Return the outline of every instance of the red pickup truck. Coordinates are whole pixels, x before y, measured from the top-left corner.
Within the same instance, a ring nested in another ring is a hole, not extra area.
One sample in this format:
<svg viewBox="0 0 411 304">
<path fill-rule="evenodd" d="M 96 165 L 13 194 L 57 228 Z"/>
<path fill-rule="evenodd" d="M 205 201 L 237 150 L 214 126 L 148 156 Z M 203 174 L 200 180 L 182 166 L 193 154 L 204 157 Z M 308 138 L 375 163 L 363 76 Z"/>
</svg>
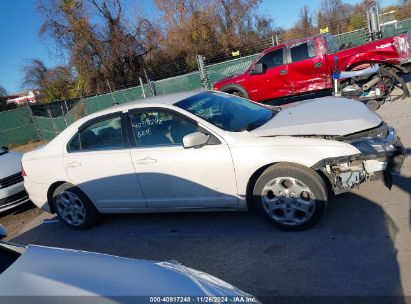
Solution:
<svg viewBox="0 0 411 304">
<path fill-rule="evenodd" d="M 371 93 L 370 88 L 364 91 L 362 86 L 374 78 L 372 85 L 374 100 L 385 100 L 394 83 L 402 82 L 404 94 L 409 94 L 404 82 L 396 73 L 403 71 L 400 65 L 409 62 L 410 56 L 409 35 L 405 34 L 378 40 L 344 50 L 337 50 L 332 34 L 323 34 L 310 37 L 287 42 L 270 48 L 264 51 L 251 65 L 244 74 L 223 79 L 214 84 L 213 89 L 234 94 L 248 98 L 254 101 L 276 104 L 288 103 L 284 97 L 296 96 L 304 94 L 333 89 L 333 74 L 343 71 L 357 70 L 375 64 L 383 68 L 384 75 L 376 79 L 376 74 L 340 81 L 342 91 L 349 91 L 352 96 L 363 97 Z"/>
</svg>

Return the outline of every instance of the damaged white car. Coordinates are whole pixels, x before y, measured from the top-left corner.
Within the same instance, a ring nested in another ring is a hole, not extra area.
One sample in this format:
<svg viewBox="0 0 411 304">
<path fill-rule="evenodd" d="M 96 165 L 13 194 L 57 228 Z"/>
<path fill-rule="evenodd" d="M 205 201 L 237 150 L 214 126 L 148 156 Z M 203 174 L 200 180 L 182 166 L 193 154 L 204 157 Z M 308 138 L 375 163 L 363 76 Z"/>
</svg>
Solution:
<svg viewBox="0 0 411 304">
<path fill-rule="evenodd" d="M 6 235 L 6 229 L 0 224 L 0 297 L 5 299 L 3 303 L 104 303 L 110 304 L 122 303 L 190 302 L 201 297 L 207 299 L 217 299 L 209 302 L 216 303 L 229 302 L 233 299 L 239 298 L 248 303 L 261 303 L 253 296 L 248 294 L 228 283 L 208 274 L 182 265 L 175 261 L 158 262 L 121 257 L 98 253 L 33 245 L 23 246 L 1 241 Z M 95 298 L 85 301 L 76 297 L 87 297 L 91 299 L 91 295 Z M 59 299 L 55 297 L 70 297 L 67 299 Z"/>
<path fill-rule="evenodd" d="M 329 97 L 297 103 L 280 109 L 273 109 L 224 93 L 208 91 L 159 96 L 110 108 L 78 120 L 43 148 L 23 155 L 24 183 L 31 199 L 38 207 L 58 215 L 59 219 L 72 228 L 81 229 L 89 227 L 95 223 L 100 213 L 157 212 L 227 210 L 245 210 L 256 207 L 274 225 L 283 230 L 302 230 L 310 227 L 319 221 L 326 209 L 328 192 L 341 193 L 373 178 L 382 178 L 391 187 L 391 172 L 398 172 L 405 157 L 401 143 L 394 130 L 383 122 L 379 116 L 360 103 L 346 99 Z"/>
</svg>

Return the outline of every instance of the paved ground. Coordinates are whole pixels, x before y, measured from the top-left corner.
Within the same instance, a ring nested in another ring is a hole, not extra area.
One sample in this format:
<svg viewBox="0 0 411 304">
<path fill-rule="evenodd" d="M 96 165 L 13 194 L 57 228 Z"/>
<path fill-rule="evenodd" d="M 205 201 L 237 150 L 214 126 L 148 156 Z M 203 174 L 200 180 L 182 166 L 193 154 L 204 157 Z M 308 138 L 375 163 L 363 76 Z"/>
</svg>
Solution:
<svg viewBox="0 0 411 304">
<path fill-rule="evenodd" d="M 106 216 L 101 224 L 87 231 L 71 231 L 59 223 L 42 223 L 43 218 L 54 217 L 37 210 L 28 208 L 2 217 L 0 221 L 10 228 L 9 239 L 17 243 L 30 243 L 95 251 L 123 256 L 155 260 L 177 260 L 184 264 L 217 276 L 252 294 L 259 296 L 286 295 L 308 296 L 347 295 L 411 295 L 411 227 L 410 222 L 411 158 L 408 158 L 400 176 L 395 178 L 395 185 L 391 191 L 387 189 L 379 182 L 372 182 L 351 193 L 332 198 L 326 217 L 317 227 L 305 232 L 287 233 L 276 230 L 256 215 L 251 213 L 233 213 L 118 215 Z M 378 111 L 388 122 L 397 128 L 405 146 L 411 155 L 411 99 L 385 105 Z"/>
</svg>

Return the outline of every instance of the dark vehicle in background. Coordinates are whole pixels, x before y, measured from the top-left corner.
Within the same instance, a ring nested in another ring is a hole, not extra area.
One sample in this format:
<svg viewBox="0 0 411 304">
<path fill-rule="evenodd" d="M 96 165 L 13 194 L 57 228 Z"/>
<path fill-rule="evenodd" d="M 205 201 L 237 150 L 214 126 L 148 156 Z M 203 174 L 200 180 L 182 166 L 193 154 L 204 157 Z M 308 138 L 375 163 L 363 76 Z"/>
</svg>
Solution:
<svg viewBox="0 0 411 304">
<path fill-rule="evenodd" d="M 403 34 L 370 42 L 362 45 L 342 50 L 337 50 L 332 34 L 322 34 L 314 36 L 291 41 L 269 48 L 263 52 L 244 74 L 223 79 L 214 84 L 214 89 L 244 97 L 256 101 L 276 105 L 288 103 L 293 100 L 292 97 L 325 91 L 329 92 L 334 88 L 333 73 L 335 78 L 340 78 L 338 86 L 342 96 L 360 100 L 370 105 L 373 103 L 378 105 L 383 104 L 397 85 L 401 90 L 399 97 L 405 97 L 409 95 L 408 89 L 399 74 L 405 71 L 401 64 L 407 63 L 410 57 L 409 38 L 408 34 Z M 343 79 L 341 72 L 362 70 L 368 68 L 373 73 L 358 73 L 347 79 Z"/>
<path fill-rule="evenodd" d="M 6 147 L 0 147 L 0 213 L 8 210 L 17 206 L 25 203 L 29 201 L 28 195 L 24 188 L 22 172 L 21 171 L 21 165 L 22 153 L 16 152 L 12 152 Z"/>
</svg>

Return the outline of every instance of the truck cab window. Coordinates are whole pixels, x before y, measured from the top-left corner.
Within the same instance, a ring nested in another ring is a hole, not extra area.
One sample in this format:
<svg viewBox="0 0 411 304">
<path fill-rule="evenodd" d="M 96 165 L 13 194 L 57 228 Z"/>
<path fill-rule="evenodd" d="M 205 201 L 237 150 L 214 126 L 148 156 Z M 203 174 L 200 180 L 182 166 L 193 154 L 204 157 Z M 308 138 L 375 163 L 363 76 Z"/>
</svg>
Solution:
<svg viewBox="0 0 411 304">
<path fill-rule="evenodd" d="M 315 46 L 313 41 L 308 41 L 308 42 L 295 45 L 290 48 L 291 56 L 291 62 L 296 62 L 306 60 L 310 58 L 312 58 L 316 56 L 316 51 Z"/>
<path fill-rule="evenodd" d="M 284 64 L 283 59 L 283 49 L 277 49 L 266 54 L 261 58 L 260 59 L 257 63 L 263 63 L 266 67 L 268 69 L 275 67 L 280 66 Z"/>
</svg>

